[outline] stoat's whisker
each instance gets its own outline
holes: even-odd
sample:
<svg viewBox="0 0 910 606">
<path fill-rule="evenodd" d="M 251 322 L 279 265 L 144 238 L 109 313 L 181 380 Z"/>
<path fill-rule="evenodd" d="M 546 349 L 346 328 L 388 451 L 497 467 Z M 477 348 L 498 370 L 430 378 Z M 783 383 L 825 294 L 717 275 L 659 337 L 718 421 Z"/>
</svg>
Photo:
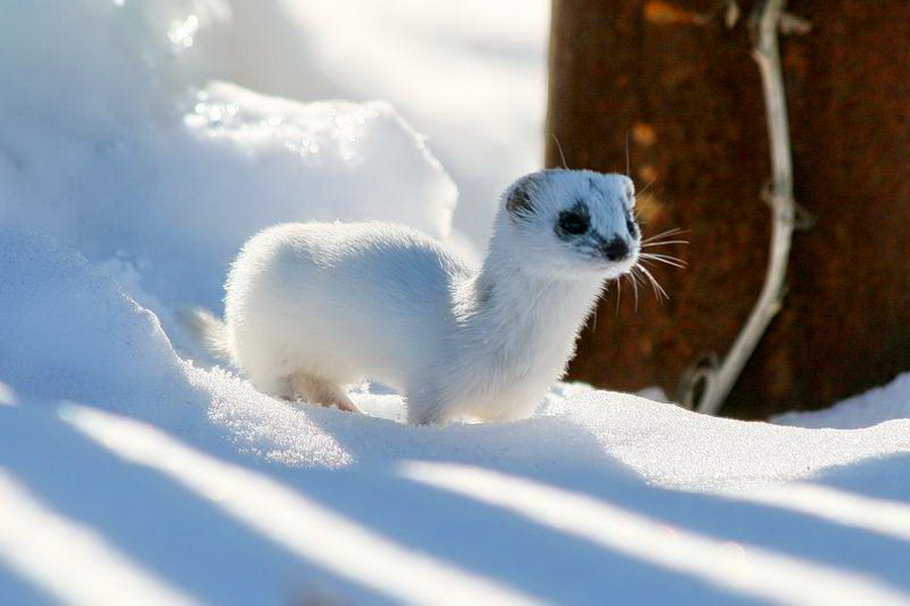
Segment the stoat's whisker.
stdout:
<svg viewBox="0 0 910 606">
<path fill-rule="evenodd" d="M 641 248 L 647 248 L 659 246 L 673 245 L 678 244 L 687 245 L 691 243 L 687 240 L 668 240 L 663 241 L 653 242 L 648 242 L 641 244 Z"/>
<path fill-rule="evenodd" d="M 640 264 L 635 266 L 646 276 L 650 283 L 658 301 L 662 298 L 669 300 L 669 296 L 663 287 L 659 283 L 650 271 L 642 265 Z"/>
<path fill-rule="evenodd" d="M 630 160 L 629 137 L 629 131 L 627 128 L 625 135 L 625 145 L 626 165 L 626 169 L 625 176 L 631 178 L 630 169 Z"/>
<path fill-rule="evenodd" d="M 650 260 L 682 269 L 687 268 L 687 262 L 680 258 L 674 256 L 655 253 L 640 253 L 640 258 L 644 260 Z"/>
<path fill-rule="evenodd" d="M 641 272 L 641 264 L 637 264 L 631 268 L 630 274 L 633 278 L 635 283 L 637 284 L 639 280 L 647 280 Z"/>
<path fill-rule="evenodd" d="M 639 284 L 639 277 L 635 271 L 637 266 L 633 266 L 631 272 L 625 275 L 629 276 L 631 283 L 633 287 L 635 305 L 634 308 L 637 313 L 638 308 L 639 298 L 639 292 L 638 288 Z"/>
<path fill-rule="evenodd" d="M 654 270 L 657 266 L 651 264 L 655 262 L 654 260 L 646 259 L 642 259 L 640 265 L 644 268 L 646 268 L 650 270 Z M 679 266 L 675 266 L 673 267 L 677 267 Z"/>
<path fill-rule="evenodd" d="M 680 264 L 684 265 L 688 265 L 687 261 L 681 258 L 676 256 L 663 253 L 646 252 L 639 254 L 643 254 L 646 258 L 650 258 L 660 260 L 666 260 L 674 262 Z"/>
<path fill-rule="evenodd" d="M 644 267 L 653 270 L 658 266 L 651 264 L 657 261 L 650 259 L 642 259 L 641 262 L 642 267 Z M 667 265 L 670 265 L 675 268 L 681 269 L 685 269 L 685 267 L 677 265 L 674 265 L 667 263 Z"/>
<path fill-rule="evenodd" d="M 620 308 L 622 287 L 622 280 L 623 276 L 621 276 L 615 280 L 617 293 L 615 313 L 618 318 Z"/>
<path fill-rule="evenodd" d="M 682 240 L 682 234 L 678 233 L 665 233 L 643 239 L 640 244 L 649 244 L 659 242 L 668 242 L 671 237 L 675 240 Z"/>
<path fill-rule="evenodd" d="M 679 228 L 673 228 L 649 237 L 643 240 L 642 239 L 642 244 L 653 242 L 659 239 L 664 239 L 672 236 L 676 236 L 684 234 L 689 233 L 688 230 L 684 230 Z"/>
<path fill-rule="evenodd" d="M 679 235 L 683 231 L 679 228 L 674 228 L 648 237 L 642 240 L 643 243 L 645 243 L 673 236 Z"/>
<path fill-rule="evenodd" d="M 557 147 L 563 167 L 564 169 L 569 170 L 563 150 L 560 142 L 555 133 L 551 133 L 551 137 L 552 137 Z"/>
<path fill-rule="evenodd" d="M 640 196 L 644 195 L 647 191 L 654 183 L 656 181 L 656 177 L 650 180 L 641 190 L 636 193 L 636 199 Z"/>
<path fill-rule="evenodd" d="M 657 266 L 652 263 L 659 263 L 679 269 L 686 269 L 686 266 L 669 262 L 652 259 L 641 259 L 641 266 L 654 270 Z"/>
</svg>

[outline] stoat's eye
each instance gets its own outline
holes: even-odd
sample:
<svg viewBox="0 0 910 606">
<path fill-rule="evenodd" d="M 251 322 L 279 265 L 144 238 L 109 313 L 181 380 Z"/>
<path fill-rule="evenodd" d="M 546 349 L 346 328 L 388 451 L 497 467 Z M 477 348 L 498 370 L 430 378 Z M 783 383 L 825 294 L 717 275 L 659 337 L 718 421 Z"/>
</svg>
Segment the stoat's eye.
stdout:
<svg viewBox="0 0 910 606">
<path fill-rule="evenodd" d="M 574 211 L 562 211 L 559 216 L 559 228 L 565 233 L 572 235 L 581 235 L 587 232 L 590 226 L 588 218 Z"/>
<path fill-rule="evenodd" d="M 635 223 L 631 217 L 627 217 L 626 222 L 627 229 L 629 234 L 634 237 L 637 235 L 637 227 Z"/>
</svg>

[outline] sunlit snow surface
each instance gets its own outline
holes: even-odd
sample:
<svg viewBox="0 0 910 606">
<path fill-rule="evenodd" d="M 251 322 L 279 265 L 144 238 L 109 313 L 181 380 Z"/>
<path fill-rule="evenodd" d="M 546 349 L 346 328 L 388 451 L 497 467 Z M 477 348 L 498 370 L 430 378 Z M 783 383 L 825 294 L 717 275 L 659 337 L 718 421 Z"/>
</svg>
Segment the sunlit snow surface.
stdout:
<svg viewBox="0 0 910 606">
<path fill-rule="evenodd" d="M 815 429 L 708 418 L 651 400 L 574 385 L 556 385 L 532 418 L 511 423 L 416 427 L 402 425 L 402 399 L 368 385 L 354 386 L 352 396 L 371 416 L 289 404 L 259 394 L 229 370 L 186 361 L 198 353 L 173 322 L 173 312 L 189 303 L 219 310 L 220 286 L 228 262 L 242 241 L 262 226 L 284 220 L 378 218 L 402 221 L 444 238 L 455 200 L 455 187 L 424 141 L 387 102 L 302 104 L 260 95 L 230 83 L 246 10 L 280 15 L 281 1 L 0 2 L 0 604 L 73 603 L 83 604 L 640 603 L 910 603 L 910 384 L 906 378 L 827 411 L 780 419 L 790 424 L 844 427 Z M 519 50 L 533 36 L 534 18 L 516 17 L 514 38 L 502 35 L 482 10 L 463 13 L 450 38 L 424 40 L 428 55 L 441 43 L 475 51 L 478 71 L 488 63 L 484 40 L 497 39 Z M 440 31 L 440 17 L 416 10 L 401 43 L 418 44 L 414 31 Z M 361 65 L 381 66 L 386 42 L 377 41 L 377 55 Z M 373 7 L 357 16 L 363 32 Z"/>
</svg>

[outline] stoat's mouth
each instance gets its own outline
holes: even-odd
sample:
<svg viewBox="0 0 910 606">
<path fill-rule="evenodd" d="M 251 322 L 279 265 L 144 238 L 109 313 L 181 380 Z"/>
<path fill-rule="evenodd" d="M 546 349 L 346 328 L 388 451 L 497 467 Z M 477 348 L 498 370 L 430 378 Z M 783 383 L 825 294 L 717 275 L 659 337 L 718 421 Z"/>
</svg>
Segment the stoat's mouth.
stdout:
<svg viewBox="0 0 910 606">
<path fill-rule="evenodd" d="M 682 244 L 688 244 L 687 240 L 679 238 L 680 234 L 686 233 L 678 229 L 672 229 L 643 240 L 639 239 L 634 243 L 628 259 L 622 262 L 613 264 L 616 270 L 612 278 L 617 279 L 617 286 L 621 285 L 621 279 L 626 277 L 631 285 L 637 301 L 639 285 L 644 286 L 650 286 L 658 300 L 669 298 L 668 294 L 652 273 L 655 266 L 662 265 L 684 270 L 687 264 L 683 259 L 664 252 L 655 252 L 655 248 L 659 251 L 662 246 Z"/>
<path fill-rule="evenodd" d="M 629 254 L 621 259 L 613 260 L 607 258 L 601 254 L 595 254 L 589 255 L 590 263 L 597 271 L 606 273 L 608 279 L 613 279 L 632 272 L 640 262 L 638 250 L 633 250 Z"/>
<path fill-rule="evenodd" d="M 635 293 L 636 305 L 638 298 L 638 285 L 650 286 L 657 300 L 668 300 L 669 296 L 666 291 L 651 272 L 649 262 L 654 262 L 682 269 L 686 266 L 685 261 L 673 256 L 657 253 L 642 253 L 640 249 L 635 251 L 633 259 L 614 277 L 618 279 L 617 284 L 621 283 L 621 278 L 628 277 Z"/>
</svg>

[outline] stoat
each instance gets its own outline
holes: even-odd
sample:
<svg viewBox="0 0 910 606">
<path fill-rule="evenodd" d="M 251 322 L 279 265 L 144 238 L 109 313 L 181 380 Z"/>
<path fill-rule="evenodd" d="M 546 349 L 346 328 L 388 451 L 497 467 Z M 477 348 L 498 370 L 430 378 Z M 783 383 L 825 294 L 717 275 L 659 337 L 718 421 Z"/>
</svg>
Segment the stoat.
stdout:
<svg viewBox="0 0 910 606">
<path fill-rule="evenodd" d="M 480 267 L 473 267 L 432 238 L 402 225 L 383 223 L 306 223 L 277 225 L 258 233 L 243 246 L 227 277 L 224 322 L 199 309 L 192 314 L 193 330 L 212 352 L 230 361 L 263 393 L 357 411 L 357 407 L 346 395 L 344 386 L 367 378 L 400 390 L 406 398 L 410 424 L 443 423 L 459 416 L 501 421 L 530 413 L 550 386 L 562 376 L 574 351 L 576 337 L 607 281 L 633 269 L 641 249 L 641 233 L 632 213 L 635 200 L 633 182 L 625 176 L 573 170 L 546 170 L 522 177 L 504 192 L 486 255 Z"/>
</svg>

